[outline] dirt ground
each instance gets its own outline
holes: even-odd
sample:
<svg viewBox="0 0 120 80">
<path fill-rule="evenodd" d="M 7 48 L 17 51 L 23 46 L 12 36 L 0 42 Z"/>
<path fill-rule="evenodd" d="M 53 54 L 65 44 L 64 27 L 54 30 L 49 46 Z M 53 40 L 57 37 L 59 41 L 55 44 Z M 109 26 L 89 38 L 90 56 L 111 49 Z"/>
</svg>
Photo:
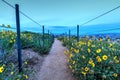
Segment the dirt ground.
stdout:
<svg viewBox="0 0 120 80">
<path fill-rule="evenodd" d="M 49 53 L 45 58 L 44 56 L 44 60 L 42 59 L 44 61 L 41 61 L 41 57 L 39 58 L 38 56 L 38 60 L 37 64 L 33 67 L 33 71 L 34 69 L 35 71 L 34 77 L 30 77 L 30 79 L 28 80 L 75 80 L 72 75 L 72 72 L 71 74 L 69 67 L 68 69 L 68 64 L 66 60 L 67 60 L 66 54 L 65 56 L 64 54 L 64 50 L 65 52 L 66 48 L 62 46 L 62 44 L 59 40 L 55 39 L 55 42 L 54 42 L 50 52 Z M 40 58 L 40 62 L 39 60 Z"/>
</svg>

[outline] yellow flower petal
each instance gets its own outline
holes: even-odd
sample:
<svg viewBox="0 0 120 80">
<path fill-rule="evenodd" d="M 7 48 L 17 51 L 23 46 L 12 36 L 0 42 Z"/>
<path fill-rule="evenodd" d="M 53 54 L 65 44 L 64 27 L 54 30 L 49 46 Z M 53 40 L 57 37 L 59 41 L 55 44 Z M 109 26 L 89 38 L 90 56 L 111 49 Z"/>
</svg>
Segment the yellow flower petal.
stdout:
<svg viewBox="0 0 120 80">
<path fill-rule="evenodd" d="M 107 55 L 103 55 L 102 58 L 103 60 L 107 60 L 108 58 L 108 56 Z"/>
</svg>

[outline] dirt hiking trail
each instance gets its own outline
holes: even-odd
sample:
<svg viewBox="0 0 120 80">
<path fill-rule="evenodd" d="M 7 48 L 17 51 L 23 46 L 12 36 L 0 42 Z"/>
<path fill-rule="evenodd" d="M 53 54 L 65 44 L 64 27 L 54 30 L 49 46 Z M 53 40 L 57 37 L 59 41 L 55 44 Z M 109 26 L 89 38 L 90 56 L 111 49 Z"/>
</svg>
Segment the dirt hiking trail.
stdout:
<svg viewBox="0 0 120 80">
<path fill-rule="evenodd" d="M 69 68 L 68 67 L 68 63 L 66 62 L 67 58 L 65 54 L 64 56 L 64 51 L 67 49 L 61 45 L 63 44 L 58 40 L 56 38 L 55 40 L 51 49 L 51 50 L 47 56 L 48 57 L 45 57 L 44 61 L 41 67 L 40 72 L 39 70 L 36 74 L 36 79 L 39 80 L 75 80 L 72 75 L 72 73 L 71 73 Z"/>
</svg>

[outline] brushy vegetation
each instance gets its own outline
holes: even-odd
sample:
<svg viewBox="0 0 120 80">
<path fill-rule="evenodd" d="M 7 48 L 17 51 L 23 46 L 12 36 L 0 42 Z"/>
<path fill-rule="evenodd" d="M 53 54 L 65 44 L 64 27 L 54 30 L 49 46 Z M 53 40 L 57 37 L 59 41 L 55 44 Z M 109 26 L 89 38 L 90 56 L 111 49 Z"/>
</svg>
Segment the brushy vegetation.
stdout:
<svg viewBox="0 0 120 80">
<path fill-rule="evenodd" d="M 79 42 L 77 42 L 75 38 L 71 38 L 69 42 L 69 39 L 67 38 L 59 38 L 59 39 L 64 42 L 62 43 L 68 47 L 68 50 L 64 52 L 68 57 L 69 59 L 67 60 L 69 64 L 69 67 L 73 73 L 77 78 L 77 80 L 108 80 L 119 80 L 120 78 L 120 49 L 120 45 L 112 42 L 109 37 L 103 38 L 99 38 L 99 39 L 94 37 L 94 36 L 91 38 L 89 38 L 89 36 L 84 37 L 86 38 L 80 38 Z"/>
<path fill-rule="evenodd" d="M 31 48 L 35 51 L 40 53 L 41 54 L 47 54 L 49 51 L 51 47 L 54 40 L 53 37 L 53 35 L 51 35 L 45 34 L 44 37 L 44 44 L 43 41 L 43 36 L 40 34 L 28 32 L 23 32 L 21 35 L 22 48 Z"/>
<path fill-rule="evenodd" d="M 0 80 L 27 80 L 29 79 L 29 75 L 27 75 L 31 72 L 25 69 L 25 68 L 28 64 L 28 60 L 27 59 L 24 63 L 23 61 L 23 70 L 22 72 L 18 74 L 18 62 L 14 62 L 17 60 L 14 60 L 13 56 L 16 56 L 15 52 L 17 48 L 17 36 L 16 32 L 8 30 L 4 30 L 0 31 Z M 26 49 L 29 48 L 35 51 L 40 53 L 40 55 L 47 54 L 49 51 L 51 47 L 54 40 L 52 35 L 50 34 L 51 35 L 45 34 L 44 37 L 44 45 L 43 43 L 43 39 L 42 34 L 35 33 L 29 32 L 21 32 L 21 45 L 22 49 Z"/>
</svg>

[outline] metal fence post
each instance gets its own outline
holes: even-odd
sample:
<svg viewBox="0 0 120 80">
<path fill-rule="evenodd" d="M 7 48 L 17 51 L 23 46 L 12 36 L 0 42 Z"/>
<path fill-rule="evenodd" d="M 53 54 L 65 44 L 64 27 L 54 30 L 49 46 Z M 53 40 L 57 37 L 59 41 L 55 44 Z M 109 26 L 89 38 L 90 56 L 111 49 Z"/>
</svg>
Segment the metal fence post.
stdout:
<svg viewBox="0 0 120 80">
<path fill-rule="evenodd" d="M 19 5 L 17 4 L 15 4 L 16 14 L 16 21 L 17 33 L 17 44 L 18 56 L 19 69 L 19 72 L 23 71 L 22 70 L 22 60 L 21 51 L 21 47 L 20 34 L 20 23 L 19 10 Z"/>
<path fill-rule="evenodd" d="M 48 31 L 48 40 L 49 38 L 49 29 Z"/>
<path fill-rule="evenodd" d="M 69 30 L 69 39 L 70 41 L 71 34 L 71 30 Z"/>
<path fill-rule="evenodd" d="M 65 32 L 65 37 L 67 37 L 67 32 Z"/>
<path fill-rule="evenodd" d="M 77 25 L 77 42 L 79 42 L 79 25 Z"/>
<path fill-rule="evenodd" d="M 50 41 L 49 37 L 50 39 L 49 34 L 49 29 L 48 32 L 48 45 L 49 43 L 49 39 Z"/>
<path fill-rule="evenodd" d="M 43 42 L 43 48 L 44 46 L 44 25 L 42 26 L 43 30 L 43 38 L 42 36 Z"/>
</svg>

